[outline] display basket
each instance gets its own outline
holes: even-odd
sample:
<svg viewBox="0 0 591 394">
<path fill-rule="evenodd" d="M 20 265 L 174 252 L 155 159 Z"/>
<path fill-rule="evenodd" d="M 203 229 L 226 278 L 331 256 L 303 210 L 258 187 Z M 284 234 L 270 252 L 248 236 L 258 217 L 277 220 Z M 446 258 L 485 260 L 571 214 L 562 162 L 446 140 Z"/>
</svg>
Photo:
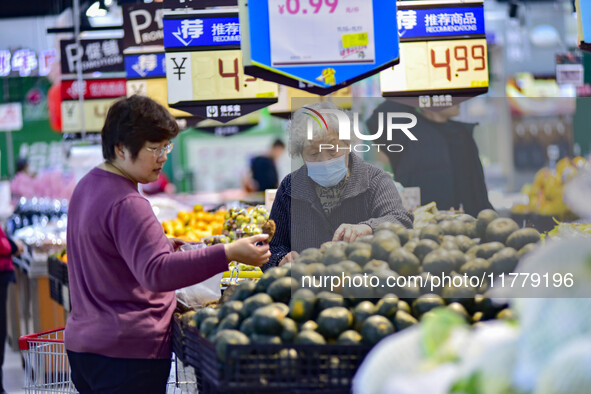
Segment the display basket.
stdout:
<svg viewBox="0 0 591 394">
<path fill-rule="evenodd" d="M 227 346 L 226 362 L 219 362 L 214 344 L 201 337 L 199 331 L 192 327 L 185 327 L 185 356 L 187 363 L 194 366 L 201 393 L 252 393 L 271 392 L 294 393 L 349 393 L 355 373 L 371 348 L 363 345 L 356 346 L 338 345 L 300 345 L 294 344 L 272 345 L 265 344 L 231 345 Z"/>
<path fill-rule="evenodd" d="M 59 282 L 68 285 L 68 273 L 67 264 L 59 259 L 54 255 L 50 255 L 48 258 L 48 274 L 50 278 L 53 278 Z"/>
<path fill-rule="evenodd" d="M 62 328 L 35 334 L 26 335 L 19 338 L 19 347 L 24 359 L 24 370 L 25 374 L 24 387 L 26 393 L 54 392 L 57 393 L 77 393 L 70 379 L 70 369 L 63 339 L 64 329 Z"/>
<path fill-rule="evenodd" d="M 49 282 L 50 298 L 57 302 L 58 304 L 63 305 L 62 285 L 59 281 L 52 277 L 49 277 Z"/>
</svg>

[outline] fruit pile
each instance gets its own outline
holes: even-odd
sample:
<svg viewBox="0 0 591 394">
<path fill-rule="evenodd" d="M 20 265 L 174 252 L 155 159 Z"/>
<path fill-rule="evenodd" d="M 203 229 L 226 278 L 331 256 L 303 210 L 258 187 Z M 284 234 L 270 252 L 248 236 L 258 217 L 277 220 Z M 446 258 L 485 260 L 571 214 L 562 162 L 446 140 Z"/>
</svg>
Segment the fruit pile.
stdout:
<svg viewBox="0 0 591 394">
<path fill-rule="evenodd" d="M 533 183 L 524 185 L 521 192 L 528 197 L 528 204 L 517 204 L 511 208 L 512 213 L 517 214 L 529 214 L 533 213 L 545 216 L 553 216 L 563 220 L 572 220 L 576 218 L 574 215 L 563 202 L 563 195 L 564 187 L 586 164 L 585 159 L 579 156 L 572 159 L 567 157 L 560 160 L 556 165 L 555 172 L 548 168 L 542 168 L 535 175 Z"/>
<path fill-rule="evenodd" d="M 262 233 L 262 227 L 269 217 L 269 213 L 264 205 L 258 205 L 254 207 L 244 208 L 233 207 L 229 209 L 225 216 L 225 221 L 223 225 L 223 234 L 228 236 L 231 242 L 232 241 L 238 238 L 260 234 Z"/>
<path fill-rule="evenodd" d="M 535 247 L 541 236 L 535 229 L 527 228 L 521 229 L 513 220 L 499 217 L 495 211 L 485 209 L 475 218 L 469 215 L 437 214 L 420 230 L 408 230 L 398 224 L 389 223 L 381 224 L 375 233 L 352 243 L 328 242 L 318 248 L 305 249 L 296 262 L 268 270 L 258 281 L 241 283 L 227 301 L 217 309 L 205 308 L 195 313 L 190 325 L 198 328 L 201 335 L 216 344 L 219 359 L 223 360 L 227 344 L 319 344 L 334 343 L 351 345 L 362 344 L 372 346 L 386 336 L 416 324 L 434 308 L 448 308 L 473 324 L 495 318 L 512 319 L 512 311 L 505 305 L 495 305 L 488 296 L 489 284 L 486 279 L 477 287 L 467 284 L 456 287 L 451 285 L 430 287 L 434 275 L 445 273 L 453 277 L 466 274 L 480 277 L 489 272 L 501 274 L 513 271 L 520 257 Z M 322 278 L 349 277 L 352 284 L 366 276 L 376 279 L 377 285 L 359 287 L 341 284 L 331 289 L 314 284 Z M 423 288 L 411 281 L 399 287 L 386 286 L 388 278 L 424 278 Z M 312 284 L 302 287 L 304 277 L 313 278 Z"/>
<path fill-rule="evenodd" d="M 165 233 L 168 237 L 173 237 L 181 239 L 188 242 L 200 242 L 202 238 L 209 237 L 213 235 L 221 235 L 226 211 L 221 210 L 214 213 L 204 211 L 202 205 L 198 204 L 193 207 L 193 212 L 183 211 L 178 212 L 176 219 L 163 221 L 162 225 Z"/>
</svg>

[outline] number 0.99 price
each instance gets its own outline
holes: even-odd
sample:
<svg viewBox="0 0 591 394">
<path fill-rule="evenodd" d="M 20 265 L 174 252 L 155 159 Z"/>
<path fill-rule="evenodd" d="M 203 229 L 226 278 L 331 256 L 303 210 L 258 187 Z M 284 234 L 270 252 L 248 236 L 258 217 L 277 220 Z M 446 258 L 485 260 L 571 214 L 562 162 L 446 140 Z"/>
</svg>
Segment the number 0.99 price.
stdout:
<svg viewBox="0 0 591 394">
<path fill-rule="evenodd" d="M 312 13 L 317 14 L 321 11 L 325 13 L 334 13 L 338 5 L 338 0 L 287 0 L 283 1 L 279 1 L 277 5 L 279 14 L 294 15 Z"/>
</svg>

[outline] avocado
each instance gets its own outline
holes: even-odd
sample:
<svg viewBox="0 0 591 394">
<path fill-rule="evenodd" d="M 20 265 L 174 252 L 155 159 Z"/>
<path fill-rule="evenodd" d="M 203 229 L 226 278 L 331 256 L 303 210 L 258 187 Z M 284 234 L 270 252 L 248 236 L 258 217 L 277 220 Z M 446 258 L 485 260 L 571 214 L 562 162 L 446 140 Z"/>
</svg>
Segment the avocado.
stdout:
<svg viewBox="0 0 591 394">
<path fill-rule="evenodd" d="M 486 242 L 499 242 L 505 244 L 508 238 L 511 234 L 519 229 L 519 227 L 516 222 L 509 218 L 497 218 L 488 224 L 485 234 L 485 238 Z"/>
<path fill-rule="evenodd" d="M 518 257 L 519 259 L 523 258 L 523 256 L 536 249 L 536 244 L 534 244 L 530 243 L 522 247 L 518 252 Z"/>
<path fill-rule="evenodd" d="M 363 322 L 370 316 L 374 315 L 376 312 L 376 306 L 372 302 L 368 301 L 362 301 L 355 307 L 353 312 L 354 318 L 354 328 L 359 331 Z"/>
<path fill-rule="evenodd" d="M 367 279 L 368 286 L 358 286 L 354 284 L 361 284 L 365 283 L 365 279 L 364 274 L 357 273 L 350 276 L 350 287 L 349 284 L 349 278 L 345 279 L 347 283 L 345 283 L 342 289 L 342 295 L 353 301 L 362 301 L 366 299 L 370 298 L 374 296 L 374 290 L 369 284 L 369 279 Z M 345 303 L 343 301 L 343 305 L 333 305 L 336 306 L 344 306 Z"/>
<path fill-rule="evenodd" d="M 308 257 L 312 259 L 317 262 L 320 262 L 322 258 L 322 254 L 320 250 L 316 248 L 308 248 L 304 250 L 300 253 L 300 257 Z"/>
<path fill-rule="evenodd" d="M 456 216 L 455 220 L 461 221 L 461 222 L 465 223 L 469 223 L 476 222 L 476 218 L 468 214 L 461 214 L 457 216 Z"/>
<path fill-rule="evenodd" d="M 202 321 L 200 327 L 199 325 L 199 330 L 202 337 L 206 338 L 215 331 L 219 322 L 218 318 L 216 317 L 207 317 Z"/>
<path fill-rule="evenodd" d="M 466 274 L 469 276 L 473 276 L 482 277 L 483 274 L 488 274 L 490 270 L 490 265 L 488 261 L 484 259 L 480 258 L 469 260 L 469 261 L 463 265 L 460 269 L 460 274 Z"/>
<path fill-rule="evenodd" d="M 246 335 L 249 336 L 254 333 L 254 325 L 252 317 L 247 317 L 247 318 L 243 320 L 240 326 L 239 330 Z"/>
<path fill-rule="evenodd" d="M 193 316 L 193 320 L 195 324 L 195 327 L 199 328 L 201 324 L 205 319 L 209 317 L 213 317 L 217 318 L 218 316 L 219 311 L 215 309 L 210 307 L 206 307 L 197 311 L 195 315 Z"/>
<path fill-rule="evenodd" d="M 447 286 L 442 289 L 441 294 L 447 304 L 458 303 L 468 310 L 472 310 L 474 303 L 474 298 L 476 294 L 477 289 L 470 287 L 469 283 L 457 287 L 452 284 L 452 286 Z"/>
<path fill-rule="evenodd" d="M 448 240 L 444 240 L 440 245 L 441 250 L 442 249 L 451 250 L 458 250 L 459 252 L 459 248 L 455 241 Z"/>
<path fill-rule="evenodd" d="M 489 260 L 490 265 L 490 269 L 496 274 L 513 272 L 518 262 L 518 255 L 514 248 L 506 247 L 493 255 Z"/>
<path fill-rule="evenodd" d="M 374 259 L 365 264 L 363 270 L 364 273 L 372 273 L 381 271 L 389 269 L 389 266 L 387 262 L 380 260 L 376 260 Z"/>
<path fill-rule="evenodd" d="M 307 266 L 307 275 L 312 276 L 319 277 L 325 275 L 326 270 L 326 266 L 322 263 L 313 263 L 308 265 Z"/>
<path fill-rule="evenodd" d="M 343 307 L 332 307 L 321 311 L 316 321 L 318 325 L 318 332 L 328 339 L 336 339 L 343 332 L 350 328 L 353 323 L 353 317 L 349 310 Z"/>
<path fill-rule="evenodd" d="M 426 255 L 423 260 L 423 271 L 431 273 L 433 275 L 440 275 L 444 273 L 448 273 L 455 269 L 455 265 L 450 254 L 448 250 L 442 249 L 435 249 L 435 250 Z"/>
<path fill-rule="evenodd" d="M 410 237 L 410 233 L 408 229 L 403 228 L 397 231 L 396 232 L 397 237 L 398 235 L 399 241 L 401 246 L 406 244 L 409 241 Z"/>
<path fill-rule="evenodd" d="M 480 249 L 480 245 L 475 245 L 465 252 L 465 254 L 467 259 L 471 259 L 476 258 L 479 250 Z"/>
<path fill-rule="evenodd" d="M 403 287 L 401 287 L 397 288 L 397 294 L 398 292 L 400 298 L 403 299 L 408 302 L 417 298 L 421 295 L 420 283 L 410 283 Z"/>
<path fill-rule="evenodd" d="M 394 332 L 394 327 L 390 321 L 383 316 L 379 315 L 369 316 L 362 325 L 361 332 L 363 339 L 364 344 L 372 346 L 379 342 L 382 339 Z"/>
<path fill-rule="evenodd" d="M 522 228 L 512 233 L 507 239 L 506 245 L 514 249 L 519 250 L 529 244 L 534 244 L 540 241 L 540 234 L 536 229 L 532 228 Z"/>
<path fill-rule="evenodd" d="M 441 286 L 435 286 L 433 282 L 433 275 L 429 272 L 423 272 L 420 276 L 422 277 L 423 281 L 416 284 L 420 285 L 420 290 L 421 294 L 425 294 L 434 293 L 440 295 L 441 290 Z"/>
<path fill-rule="evenodd" d="M 421 239 L 415 248 L 414 251 L 415 256 L 421 261 L 423 261 L 423 260 L 427 254 L 435 250 L 439 247 L 439 244 L 431 239 Z"/>
<path fill-rule="evenodd" d="M 442 221 L 439 225 L 445 235 L 466 235 L 466 227 L 463 221 L 455 220 L 446 220 Z"/>
<path fill-rule="evenodd" d="M 418 318 L 432 309 L 441 306 L 445 306 L 444 300 L 439 296 L 435 294 L 424 294 L 419 297 L 413 302 L 412 307 L 414 314 L 414 316 Z"/>
<path fill-rule="evenodd" d="M 443 236 L 443 232 L 439 225 L 433 224 L 428 224 L 420 230 L 420 233 L 419 238 L 422 240 L 428 239 L 432 240 L 437 243 L 441 242 L 441 240 Z"/>
<path fill-rule="evenodd" d="M 237 285 L 233 293 L 230 297 L 230 301 L 243 301 L 255 293 L 256 283 L 255 281 L 246 280 Z"/>
<path fill-rule="evenodd" d="M 293 320 L 289 318 L 284 318 L 283 323 L 283 331 L 282 331 L 280 336 L 283 343 L 288 343 L 293 342 L 298 331 L 296 322 Z"/>
<path fill-rule="evenodd" d="M 488 242 L 480 245 L 476 252 L 476 257 L 485 259 L 489 259 L 490 258 L 496 253 L 504 248 L 503 244 L 499 242 Z"/>
<path fill-rule="evenodd" d="M 490 298 L 486 296 L 481 294 L 477 294 L 474 298 L 473 308 L 469 311 L 474 315 L 479 312 L 484 316 L 493 317 L 497 313 L 497 309 Z"/>
<path fill-rule="evenodd" d="M 307 266 L 303 264 L 294 262 L 295 263 L 292 263 L 289 276 L 290 276 L 294 279 L 299 283 L 301 283 L 302 277 L 308 275 L 307 272 Z"/>
<path fill-rule="evenodd" d="M 487 227 L 491 222 L 499 217 L 498 213 L 491 209 L 486 209 L 482 211 L 477 215 L 476 224 L 476 233 L 477 237 L 484 241 L 485 235 Z"/>
<path fill-rule="evenodd" d="M 421 265 L 419 259 L 411 252 L 404 248 L 399 248 L 391 253 L 388 259 L 389 267 L 394 271 L 401 275 L 407 276 L 411 275 L 415 275 L 419 274 L 421 269 Z"/>
<path fill-rule="evenodd" d="M 349 330 L 342 332 L 339 336 L 336 343 L 343 345 L 360 345 L 362 341 L 362 336 L 357 331 L 353 330 Z"/>
<path fill-rule="evenodd" d="M 477 228 L 477 222 L 465 222 L 464 225 L 465 231 L 465 235 L 470 238 L 473 239 L 480 238 L 478 237 Z"/>
<path fill-rule="evenodd" d="M 416 319 L 409 313 L 403 310 L 398 310 L 395 315 L 394 319 L 392 321 L 395 327 L 396 331 L 400 331 L 404 329 L 412 326 L 418 323 L 417 319 Z"/>
</svg>

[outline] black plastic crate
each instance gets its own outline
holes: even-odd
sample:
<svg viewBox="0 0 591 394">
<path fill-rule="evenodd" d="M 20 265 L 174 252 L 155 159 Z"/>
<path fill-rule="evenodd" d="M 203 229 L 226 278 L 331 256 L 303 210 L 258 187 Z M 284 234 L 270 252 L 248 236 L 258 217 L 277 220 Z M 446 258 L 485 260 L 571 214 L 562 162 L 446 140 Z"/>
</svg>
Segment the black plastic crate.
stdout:
<svg viewBox="0 0 591 394">
<path fill-rule="evenodd" d="M 185 364 L 184 347 L 185 347 L 184 342 L 184 336 L 180 313 L 179 315 L 176 311 L 173 315 L 172 328 L 172 350 L 181 361 Z"/>
<path fill-rule="evenodd" d="M 63 305 L 63 300 L 62 285 L 59 281 L 52 277 L 49 277 L 49 282 L 50 298 L 56 301 L 58 304 Z"/>
<path fill-rule="evenodd" d="M 49 277 L 52 277 L 58 281 L 64 284 L 68 285 L 68 275 L 67 264 L 60 260 L 55 256 L 48 256 L 48 273 Z"/>
<path fill-rule="evenodd" d="M 353 376 L 371 348 L 366 346 L 326 345 L 297 345 L 293 344 L 273 345 L 264 345 L 258 344 L 235 346 L 228 346 L 225 364 L 219 361 L 213 344 L 200 336 L 199 331 L 189 326 L 185 330 L 185 356 L 189 364 L 193 366 L 201 379 L 201 388 L 204 393 L 259 393 L 264 392 L 301 393 L 350 393 Z"/>
</svg>

